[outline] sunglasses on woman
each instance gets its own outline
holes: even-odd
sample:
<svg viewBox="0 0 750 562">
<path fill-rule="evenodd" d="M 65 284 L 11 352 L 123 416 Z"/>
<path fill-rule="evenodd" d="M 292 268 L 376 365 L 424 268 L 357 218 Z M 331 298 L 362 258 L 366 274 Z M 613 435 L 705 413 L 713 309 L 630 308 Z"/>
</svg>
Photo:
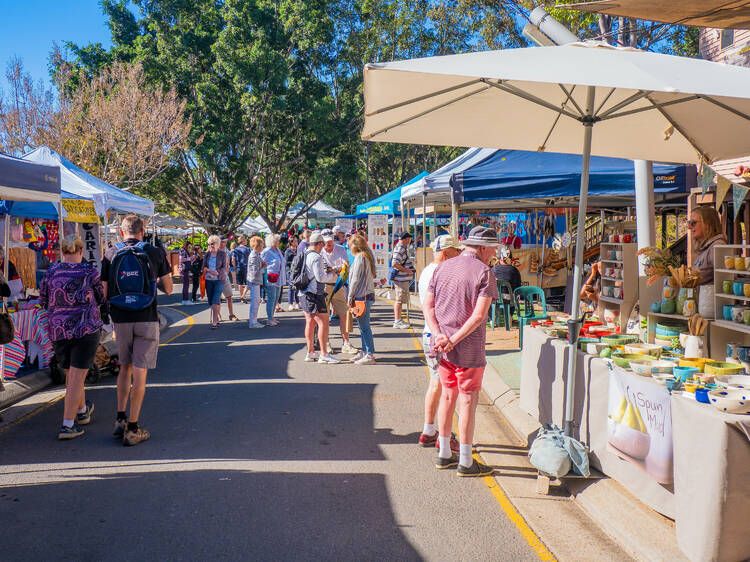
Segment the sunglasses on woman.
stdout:
<svg viewBox="0 0 750 562">
<path fill-rule="evenodd" d="M 690 228 L 694 227 L 699 221 L 697 220 L 690 220 L 688 221 L 687 222 L 687 226 Z"/>
</svg>

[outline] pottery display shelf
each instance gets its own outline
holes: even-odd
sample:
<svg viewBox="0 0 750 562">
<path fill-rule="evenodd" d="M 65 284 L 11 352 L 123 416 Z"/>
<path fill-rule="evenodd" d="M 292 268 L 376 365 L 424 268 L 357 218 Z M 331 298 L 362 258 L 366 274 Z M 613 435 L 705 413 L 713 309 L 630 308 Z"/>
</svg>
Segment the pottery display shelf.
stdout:
<svg viewBox="0 0 750 562">
<path fill-rule="evenodd" d="M 600 297 L 600 314 L 603 314 L 603 308 L 615 309 L 619 311 L 619 323 L 622 333 L 626 329 L 628 320 L 635 304 L 638 300 L 638 262 L 636 256 L 637 248 L 635 243 L 626 243 L 602 242 L 600 247 L 602 270 L 602 291 Z M 604 294 L 610 289 L 617 286 L 624 292 L 620 298 Z M 605 276 L 605 271 L 610 268 L 616 268 L 622 272 L 621 277 Z M 621 252 L 622 260 L 610 259 L 610 252 Z"/>
<path fill-rule="evenodd" d="M 710 358 L 725 361 L 727 343 L 735 343 L 746 346 L 750 344 L 750 326 L 743 323 L 739 323 L 723 318 L 723 305 L 744 305 L 750 307 L 750 297 L 724 292 L 723 281 L 741 281 L 750 284 L 750 271 L 725 267 L 725 256 L 736 256 L 750 257 L 750 245 L 717 245 L 713 247 L 714 253 L 714 293 L 716 319 L 710 323 Z"/>
</svg>

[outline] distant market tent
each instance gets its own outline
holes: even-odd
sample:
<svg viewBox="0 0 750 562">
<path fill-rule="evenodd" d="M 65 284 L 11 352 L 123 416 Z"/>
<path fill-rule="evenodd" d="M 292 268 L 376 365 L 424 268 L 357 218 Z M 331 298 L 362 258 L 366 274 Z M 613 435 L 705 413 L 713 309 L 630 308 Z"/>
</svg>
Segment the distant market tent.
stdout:
<svg viewBox="0 0 750 562">
<path fill-rule="evenodd" d="M 341 217 L 345 214 L 343 211 L 338 210 L 327 204 L 321 201 L 316 201 L 306 212 L 302 214 L 300 218 L 306 218 L 321 221 L 330 220 Z M 292 218 L 294 217 L 307 206 L 301 202 L 290 208 L 287 213 L 287 217 Z"/>
<path fill-rule="evenodd" d="M 399 206 L 403 191 L 410 186 L 414 186 L 421 180 L 429 175 L 425 170 L 398 187 L 372 200 L 357 206 L 356 211 L 356 216 L 365 216 L 371 214 L 379 214 L 392 215 L 397 214 L 401 211 Z"/>
</svg>

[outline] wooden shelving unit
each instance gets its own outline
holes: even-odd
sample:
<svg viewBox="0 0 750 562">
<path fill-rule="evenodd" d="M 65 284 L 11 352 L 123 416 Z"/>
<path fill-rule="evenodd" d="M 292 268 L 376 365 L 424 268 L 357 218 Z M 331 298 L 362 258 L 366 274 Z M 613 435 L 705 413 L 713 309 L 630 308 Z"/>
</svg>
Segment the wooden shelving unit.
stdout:
<svg viewBox="0 0 750 562">
<path fill-rule="evenodd" d="M 750 327 L 744 324 L 725 320 L 723 316 L 723 305 L 732 304 L 745 304 L 750 308 L 750 297 L 740 296 L 724 293 L 722 285 L 724 281 L 733 281 L 738 280 L 750 283 L 750 271 L 730 269 L 726 269 L 724 265 L 724 257 L 729 256 L 750 256 L 750 245 L 715 245 L 714 250 L 714 298 L 716 319 L 711 323 L 710 332 L 710 349 L 713 359 L 725 360 L 726 354 L 726 344 L 731 342 L 741 345 L 750 345 Z"/>
<path fill-rule="evenodd" d="M 619 324 L 622 332 L 626 330 L 629 317 L 638 299 L 638 276 L 637 247 L 635 243 L 623 243 L 601 242 L 601 255 L 602 269 L 616 268 L 621 271 L 622 275 L 617 277 L 606 276 L 603 270 L 601 280 L 602 292 L 599 299 L 601 303 L 600 308 L 617 308 L 619 312 Z M 623 289 L 622 299 L 612 296 L 605 296 L 605 287 L 618 287 Z M 610 252 L 618 252 L 622 252 L 620 261 L 614 258 L 610 259 Z M 615 305 L 614 307 L 606 305 Z"/>
</svg>

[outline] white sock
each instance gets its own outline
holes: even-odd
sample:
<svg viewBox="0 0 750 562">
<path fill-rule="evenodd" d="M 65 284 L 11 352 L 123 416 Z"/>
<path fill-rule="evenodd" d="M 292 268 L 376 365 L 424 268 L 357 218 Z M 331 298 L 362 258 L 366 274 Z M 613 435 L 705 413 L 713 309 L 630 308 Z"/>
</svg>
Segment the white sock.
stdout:
<svg viewBox="0 0 750 562">
<path fill-rule="evenodd" d="M 78 414 L 82 414 L 86 413 L 87 409 L 85 405 L 84 407 L 78 410 L 77 412 Z"/>
<path fill-rule="evenodd" d="M 423 433 L 430 436 L 434 435 L 436 431 L 435 428 L 434 424 L 430 424 L 424 423 Z"/>
<path fill-rule="evenodd" d="M 450 447 L 450 436 L 446 437 L 439 436 L 438 439 L 440 448 L 439 451 L 439 457 L 446 459 L 450 458 L 452 454 Z"/>
<path fill-rule="evenodd" d="M 68 420 L 64 419 L 62 423 L 63 426 L 65 427 L 72 428 L 74 424 L 74 420 Z"/>
<path fill-rule="evenodd" d="M 473 462 L 472 455 L 472 444 L 466 444 L 460 443 L 459 464 L 467 468 L 472 466 Z"/>
</svg>

